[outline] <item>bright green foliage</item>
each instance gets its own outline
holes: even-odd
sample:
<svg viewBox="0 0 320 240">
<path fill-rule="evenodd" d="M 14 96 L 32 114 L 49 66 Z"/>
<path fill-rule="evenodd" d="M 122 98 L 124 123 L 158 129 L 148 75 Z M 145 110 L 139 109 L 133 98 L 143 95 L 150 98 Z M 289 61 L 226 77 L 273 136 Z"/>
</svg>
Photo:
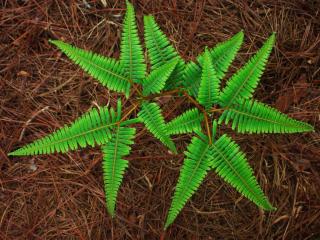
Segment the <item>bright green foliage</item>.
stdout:
<svg viewBox="0 0 320 240">
<path fill-rule="evenodd" d="M 177 65 L 172 75 L 167 81 L 166 84 L 165 89 L 171 89 L 178 86 L 181 84 L 182 76 L 184 69 L 184 61 L 170 43 L 165 34 L 161 30 L 154 18 L 155 17 L 148 15 L 150 16 L 144 16 L 144 32 L 145 42 L 151 64 L 151 70 L 157 69 L 161 66 L 174 59 L 178 59 Z"/>
<path fill-rule="evenodd" d="M 193 109 L 188 110 L 174 119 L 168 123 L 167 124 L 167 130 L 168 134 L 172 135 L 175 134 L 180 134 L 191 133 L 195 131 L 196 130 L 201 130 L 201 121 L 202 123 L 204 117 L 202 113 L 201 114 L 197 108 L 193 108 Z"/>
<path fill-rule="evenodd" d="M 254 176 L 251 168 L 248 163 L 244 153 L 240 151 L 239 147 L 229 136 L 223 135 L 214 143 L 210 147 L 210 155 L 212 159 L 211 163 L 213 168 L 218 174 L 222 178 L 234 187 L 243 195 L 252 201 L 259 206 L 266 210 L 275 210 L 264 195 L 259 185 Z"/>
<path fill-rule="evenodd" d="M 225 42 L 219 43 L 214 48 L 210 49 L 209 50 L 209 54 L 210 53 L 213 66 L 216 71 L 217 78 L 220 80 L 224 77 L 226 72 L 234 59 L 241 46 L 242 45 L 244 36 L 243 31 L 240 31 L 231 38 Z M 197 59 L 201 66 L 203 65 L 204 53 L 198 56 Z"/>
<path fill-rule="evenodd" d="M 218 121 L 217 120 L 213 120 L 212 127 L 212 138 L 214 142 L 217 134 Z"/>
<path fill-rule="evenodd" d="M 213 48 L 208 50 L 211 56 L 211 60 L 214 68 L 216 72 L 217 77 L 219 81 L 225 76 L 225 73 L 234 59 L 243 41 L 243 32 L 241 31 L 235 35 L 230 39 L 224 42 L 218 44 Z M 204 54 L 201 54 L 197 59 L 198 63 L 190 62 L 186 65 L 183 77 L 183 83 L 185 87 L 191 96 L 196 97 L 198 94 L 198 90 L 200 85 L 201 75 L 201 67 L 203 63 L 203 58 Z"/>
<path fill-rule="evenodd" d="M 225 122 L 227 125 L 230 120 L 232 120 L 232 129 L 237 131 L 241 133 L 295 133 L 300 132 L 313 131 L 313 127 L 306 123 L 299 121 L 293 119 L 289 117 L 275 109 L 268 106 L 260 102 L 251 99 L 247 100 L 245 99 L 241 99 L 238 104 L 233 105 L 223 112 L 219 119 L 219 123 Z"/>
<path fill-rule="evenodd" d="M 220 99 L 222 107 L 227 107 L 234 103 L 238 100 L 242 98 L 248 99 L 252 97 L 253 93 L 257 86 L 264 70 L 266 64 L 271 51 L 275 41 L 275 33 L 273 33 L 267 40 L 262 47 L 256 54 L 256 55 L 251 58 L 246 65 L 236 72 L 227 83 L 227 85 L 224 89 L 221 95 Z"/>
<path fill-rule="evenodd" d="M 173 222 L 187 201 L 194 193 L 198 189 L 209 169 L 213 169 L 226 181 L 236 188 L 239 192 L 265 210 L 274 210 L 274 209 L 265 196 L 260 188 L 246 159 L 244 154 L 240 150 L 239 146 L 230 138 L 224 135 L 210 145 L 206 136 L 200 132 L 199 133 L 201 139 L 194 137 L 191 143 L 188 147 L 188 151 L 185 153 L 187 158 L 184 161 L 179 178 L 165 225 L 165 229 Z"/>
<path fill-rule="evenodd" d="M 185 66 L 185 62 L 182 60 L 178 58 L 178 61 L 175 69 L 169 78 L 166 82 L 166 84 L 164 88 L 166 90 L 170 90 L 175 89 L 181 86 L 182 84 L 183 76 L 182 74 L 184 70 Z"/>
<path fill-rule="evenodd" d="M 185 67 L 183 78 L 183 85 L 184 87 L 187 91 L 190 96 L 197 97 L 200 85 L 201 79 L 201 72 L 202 74 L 201 65 L 200 67 L 197 63 L 190 61 L 192 62 L 187 63 Z"/>
<path fill-rule="evenodd" d="M 124 172 L 128 165 L 128 161 L 123 159 L 123 157 L 129 154 L 131 149 L 130 145 L 134 143 L 133 139 L 135 135 L 135 128 L 121 127 L 118 125 L 115 130 L 112 136 L 111 140 L 102 146 L 103 158 L 103 174 L 105 190 L 106 198 L 106 203 L 108 211 L 113 218 L 114 215 L 115 205 L 118 191 L 123 178 Z"/>
<path fill-rule="evenodd" d="M 63 52 L 72 60 L 93 77 L 99 81 L 102 85 L 112 90 L 125 93 L 127 97 L 129 96 L 130 86 L 130 82 L 128 76 L 122 66 L 118 62 L 113 59 L 109 58 L 81 49 L 77 48 L 73 46 L 58 40 L 50 40 L 51 43 L 55 45 Z"/>
<path fill-rule="evenodd" d="M 112 90 L 124 93 L 129 96 L 130 86 L 134 88 L 132 96 L 138 95 L 136 101 L 126 101 L 132 104 L 121 118 L 121 102 L 119 101 L 116 109 L 103 107 L 99 110 L 93 109 L 79 118 L 72 124 L 21 148 L 9 154 L 15 156 L 43 154 L 73 150 L 83 147 L 100 145 L 103 153 L 103 167 L 107 210 L 114 217 L 117 194 L 129 161 L 122 159 L 129 154 L 135 133 L 135 129 L 126 126 L 132 124 L 143 123 L 150 132 L 176 154 L 176 147 L 170 136 L 175 134 L 196 133 L 185 153 L 185 158 L 165 225 L 165 229 L 173 222 L 183 207 L 199 187 L 209 170 L 213 170 L 246 197 L 265 210 L 274 209 L 264 195 L 256 180 L 244 154 L 233 140 L 225 135 L 219 137 L 219 124 L 232 122 L 232 128 L 241 133 L 288 133 L 312 131 L 313 127 L 309 124 L 297 121 L 264 104 L 252 99 L 253 93 L 259 82 L 275 40 L 275 34 L 272 34 L 255 56 L 250 59 L 247 64 L 233 75 L 221 93 L 220 83 L 241 45 L 243 40 L 243 31 L 238 33 L 230 39 L 206 51 L 198 57 L 196 62 L 185 63 L 160 29 L 152 16 L 144 16 L 144 33 L 146 46 L 151 65 L 151 74 L 147 74 L 143 51 L 138 34 L 133 6 L 126 0 L 127 10 L 124 20 L 121 47 L 120 61 L 104 57 L 72 46 L 61 41 L 54 40 L 50 41 L 63 51 L 68 57 L 105 86 Z M 185 112 L 166 124 L 160 108 L 154 101 L 156 97 L 161 96 L 161 90 L 174 89 L 165 95 L 176 93 L 176 98 L 183 97 L 196 107 Z M 138 117 L 129 118 L 140 107 Z M 222 112 L 219 121 L 211 119 Z"/>
<path fill-rule="evenodd" d="M 148 130 L 172 151 L 175 153 L 177 152 L 175 146 L 174 142 L 171 139 L 166 128 L 166 125 L 159 106 L 155 103 L 144 102 L 138 115 L 142 120 Z"/>
<path fill-rule="evenodd" d="M 196 137 L 193 137 L 191 143 L 188 147 L 186 153 L 185 151 L 186 158 L 183 163 L 180 173 L 179 179 L 174 194 L 172 202 L 167 219 L 165 225 L 165 229 L 174 221 L 178 214 L 181 210 L 188 200 L 194 193 L 198 188 L 202 182 L 211 166 L 211 160 L 209 148 L 209 144 Z"/>
<path fill-rule="evenodd" d="M 79 118 L 70 126 L 66 126 L 47 136 L 37 140 L 9 154 L 9 155 L 18 156 L 29 155 L 48 154 L 58 152 L 64 153 L 70 150 L 75 150 L 80 147 L 84 148 L 88 145 L 92 146 L 104 144 L 110 139 L 112 130 L 121 118 L 121 112 L 116 112 L 112 107 L 109 111 L 108 107 L 104 107 L 99 110 L 93 109 Z"/>
<path fill-rule="evenodd" d="M 123 30 L 121 40 L 121 45 L 120 47 L 121 51 L 120 58 L 120 62 L 123 66 L 127 73 L 130 80 L 137 83 L 142 83 L 145 77 L 146 67 L 144 60 L 143 50 L 139 39 L 137 27 L 135 17 L 135 12 L 132 4 L 126 1 L 127 9 L 124 20 L 123 26 Z"/>
<path fill-rule="evenodd" d="M 199 103 L 205 107 L 207 109 L 209 109 L 213 104 L 218 102 L 219 95 L 220 83 L 218 79 L 211 60 L 208 50 L 205 50 L 205 53 L 203 59 L 203 64 L 202 69 L 201 80 L 197 99 Z"/>
<path fill-rule="evenodd" d="M 157 69 L 152 71 L 150 75 L 147 77 L 143 83 L 143 95 L 146 96 L 153 93 L 160 93 L 160 92 L 164 87 L 167 80 L 170 76 L 172 72 L 175 68 L 177 64 L 177 60 L 175 59 L 161 66 Z"/>
</svg>

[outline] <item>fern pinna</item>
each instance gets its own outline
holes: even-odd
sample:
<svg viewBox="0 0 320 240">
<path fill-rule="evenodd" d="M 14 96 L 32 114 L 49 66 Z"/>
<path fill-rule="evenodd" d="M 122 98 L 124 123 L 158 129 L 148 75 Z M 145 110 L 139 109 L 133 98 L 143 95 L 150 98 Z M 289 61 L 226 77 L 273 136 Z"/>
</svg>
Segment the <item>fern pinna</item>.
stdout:
<svg viewBox="0 0 320 240">
<path fill-rule="evenodd" d="M 71 124 L 10 153 L 11 156 L 17 156 L 59 153 L 63 153 L 88 146 L 100 146 L 103 156 L 102 165 L 106 199 L 106 207 L 111 216 L 115 215 L 116 198 L 125 172 L 129 164 L 125 157 L 130 154 L 136 131 L 132 124 L 143 124 L 153 135 L 174 153 L 178 153 L 171 135 L 182 134 L 192 134 L 192 139 L 185 153 L 185 158 L 164 227 L 166 229 L 172 224 L 184 206 L 199 187 L 209 171 L 215 172 L 244 196 L 264 210 L 275 210 L 264 194 L 253 174 L 245 155 L 235 141 L 225 134 L 221 136 L 218 135 L 220 124 L 231 122 L 231 127 L 239 133 L 292 133 L 313 131 L 313 127 L 306 123 L 292 119 L 279 111 L 253 98 L 253 94 L 260 80 L 275 41 L 275 33 L 271 35 L 256 54 L 226 82 L 226 86 L 222 89 L 221 82 L 238 51 L 243 41 L 243 32 L 241 31 L 228 40 L 212 48 L 208 48 L 193 61 L 186 63 L 171 44 L 152 16 L 144 16 L 144 35 L 151 71 L 147 73 L 147 66 L 138 34 L 133 5 L 127 1 L 127 9 L 124 19 L 119 61 L 80 49 L 58 40 L 49 40 L 85 71 L 106 87 L 114 91 L 124 94 L 127 99 L 129 96 L 136 97 L 123 115 L 121 100 L 118 100 L 116 108 L 104 107 L 90 110 Z M 167 123 L 155 98 L 166 95 L 185 98 L 193 107 Z M 137 115 L 131 119 L 135 110 L 139 110 Z"/>
</svg>

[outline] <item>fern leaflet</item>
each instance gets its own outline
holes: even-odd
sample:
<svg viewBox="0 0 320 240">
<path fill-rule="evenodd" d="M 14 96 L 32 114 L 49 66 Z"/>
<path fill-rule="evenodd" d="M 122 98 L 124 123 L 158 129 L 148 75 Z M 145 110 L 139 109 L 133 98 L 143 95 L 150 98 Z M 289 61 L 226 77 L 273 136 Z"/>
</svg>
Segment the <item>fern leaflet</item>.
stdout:
<svg viewBox="0 0 320 240">
<path fill-rule="evenodd" d="M 92 146 L 104 144 L 110 140 L 112 128 L 113 129 L 119 121 L 121 116 L 121 112 L 117 112 L 112 108 L 109 110 L 106 106 L 99 109 L 101 110 L 93 109 L 79 118 L 70 126 L 65 126 L 62 128 L 49 135 L 39 139 L 25 146 L 10 153 L 9 155 L 18 156 L 29 155 L 48 154 L 56 152 L 66 153 L 69 150 L 75 150 L 80 147 L 83 148 L 88 145 Z M 117 104 L 121 104 L 119 100 Z"/>
<path fill-rule="evenodd" d="M 150 75 L 147 77 L 143 83 L 143 95 L 146 96 L 153 93 L 160 93 L 160 92 L 164 87 L 167 80 L 170 76 L 171 74 L 174 70 L 177 64 L 177 60 L 173 60 L 169 62 L 152 71 Z"/>
<path fill-rule="evenodd" d="M 125 93 L 126 97 L 130 96 L 129 95 L 130 87 L 130 83 L 129 79 L 122 66 L 118 62 L 113 59 L 102 56 L 73 46 L 58 40 L 48 40 L 56 46 L 63 52 L 72 60 L 89 74 L 100 82 L 104 86 L 108 87 L 112 90 Z"/>
<path fill-rule="evenodd" d="M 202 113 L 201 114 L 197 108 L 193 108 L 193 109 L 188 110 L 179 116 L 167 123 L 167 131 L 169 135 L 178 134 L 191 133 L 195 131 L 196 130 L 201 130 L 201 123 L 204 119 L 204 115 Z"/>
<path fill-rule="evenodd" d="M 182 74 L 184 70 L 184 61 L 170 43 L 165 34 L 161 30 L 154 18 L 155 17 L 148 15 L 150 16 L 144 16 L 144 32 L 145 42 L 151 64 L 151 70 L 156 69 L 170 61 L 174 59 L 179 59 L 176 67 L 172 74 L 166 82 L 165 89 L 171 89 L 175 87 L 179 86 L 182 79 Z"/>
<path fill-rule="evenodd" d="M 229 136 L 223 135 L 214 143 L 210 147 L 212 168 L 217 172 L 217 174 L 234 187 L 243 195 L 252 201 L 259 206 L 266 210 L 274 210 L 274 209 L 265 196 L 262 191 L 260 187 L 253 174 L 253 171 L 249 165 L 243 152 L 241 152 L 239 147 Z"/>
<path fill-rule="evenodd" d="M 113 217 L 114 215 L 117 193 L 121 184 L 125 170 L 128 166 L 128 161 L 123 159 L 123 157 L 129 154 L 131 149 L 130 145 L 134 144 L 133 139 L 135 135 L 135 128 L 121 127 L 118 125 L 115 130 L 110 141 L 109 141 L 104 145 L 102 146 L 103 158 L 103 174 L 105 190 L 106 198 L 106 203 L 109 214 Z"/>
<path fill-rule="evenodd" d="M 219 119 L 219 123 L 225 122 L 227 125 L 231 119 L 232 121 L 232 129 L 237 131 L 241 133 L 292 133 L 312 131 L 314 130 L 312 126 L 306 123 L 299 121 L 293 119 L 275 109 L 260 102 L 254 100 L 240 99 L 238 103 L 231 106 L 226 110 L 222 114 Z"/>
<path fill-rule="evenodd" d="M 137 83 L 142 83 L 145 77 L 146 67 L 144 60 L 143 50 L 139 39 L 137 27 L 135 17 L 135 13 L 134 9 L 132 5 L 129 1 L 126 1 L 127 9 L 124 20 L 123 26 L 123 30 L 121 38 L 121 47 L 120 45 L 121 52 L 120 57 L 120 61 L 126 70 L 127 73 L 130 80 Z"/>
<path fill-rule="evenodd" d="M 206 48 L 205 53 L 203 59 L 203 64 L 202 69 L 201 80 L 197 99 L 200 104 L 202 105 L 207 109 L 209 109 L 213 104 L 218 102 L 220 83 L 218 79 L 212 63 L 211 60 L 208 50 Z"/>
<path fill-rule="evenodd" d="M 273 33 L 267 40 L 261 48 L 247 63 L 247 64 L 236 72 L 227 83 L 227 85 L 221 94 L 220 100 L 223 107 L 227 107 L 234 103 L 241 98 L 245 98 L 248 99 L 252 97 L 254 91 L 258 84 L 261 77 L 270 54 L 275 41 L 275 34 Z"/>
<path fill-rule="evenodd" d="M 218 44 L 213 48 L 209 50 L 210 55 L 213 66 L 216 72 L 217 77 L 219 81 L 225 76 L 225 73 L 234 59 L 243 41 L 243 32 L 241 31 L 235 35 L 230 39 L 224 42 Z M 203 58 L 204 54 L 201 54 L 197 59 L 198 63 L 192 62 L 187 63 L 184 71 L 183 78 L 183 82 L 184 86 L 192 97 L 197 97 L 201 79 L 201 67 L 203 63 Z"/>
<path fill-rule="evenodd" d="M 164 144 L 172 151 L 175 153 L 177 152 L 175 146 L 174 142 L 170 139 L 170 136 L 167 131 L 165 122 L 163 117 L 161 113 L 160 107 L 155 103 L 144 102 L 142 105 L 140 112 L 138 114 L 139 118 L 141 118 L 147 129 L 157 138 Z"/>
<path fill-rule="evenodd" d="M 241 46 L 242 45 L 244 36 L 243 31 L 240 31 L 231 38 L 225 42 L 219 43 L 214 48 L 210 49 L 209 50 L 209 54 L 210 53 L 213 66 L 216 71 L 217 78 L 220 80 L 224 77 L 227 70 L 234 59 Z M 197 61 L 199 62 L 201 66 L 203 65 L 204 53 L 197 57 Z"/>
<path fill-rule="evenodd" d="M 209 154 L 210 152 L 208 143 L 203 141 L 196 137 L 193 137 L 192 140 L 185 153 L 186 158 L 181 169 L 179 178 L 176 187 L 171 205 L 169 211 L 165 225 L 165 229 L 171 224 L 172 224 L 175 219 L 188 200 L 194 193 L 198 188 L 202 182 L 211 166 L 211 162 Z"/>
<path fill-rule="evenodd" d="M 194 62 L 191 61 L 186 64 L 185 69 L 183 75 L 183 85 L 184 87 L 187 91 L 189 95 L 194 97 L 197 98 L 201 80 L 201 66 Z"/>
<path fill-rule="evenodd" d="M 215 120 L 213 120 L 212 127 L 212 138 L 214 142 L 217 134 L 217 132 L 218 122 L 215 118 Z"/>
</svg>

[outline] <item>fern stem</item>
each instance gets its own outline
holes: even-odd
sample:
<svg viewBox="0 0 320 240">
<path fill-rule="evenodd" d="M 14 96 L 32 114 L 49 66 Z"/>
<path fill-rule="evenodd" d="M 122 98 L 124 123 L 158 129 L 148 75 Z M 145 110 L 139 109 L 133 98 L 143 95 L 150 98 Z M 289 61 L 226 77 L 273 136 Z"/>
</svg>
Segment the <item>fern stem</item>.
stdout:
<svg viewBox="0 0 320 240">
<path fill-rule="evenodd" d="M 210 128 L 210 124 L 208 119 L 208 115 L 205 109 L 200 105 L 199 105 L 197 101 L 193 98 L 185 91 L 183 91 L 183 95 L 187 97 L 204 115 L 204 118 L 205 122 L 207 135 L 209 139 L 209 143 L 212 144 L 212 141 Z"/>
<path fill-rule="evenodd" d="M 212 144 L 212 140 L 210 128 L 210 124 L 208 119 L 208 115 L 206 114 L 205 113 L 204 117 L 206 128 L 207 134 L 209 139 L 209 143 L 210 145 Z"/>
<path fill-rule="evenodd" d="M 222 112 L 228 109 L 226 108 L 213 108 L 208 111 L 211 113 L 218 112 Z"/>
<path fill-rule="evenodd" d="M 199 110 L 205 114 L 207 114 L 204 108 L 199 104 L 198 103 L 194 98 L 190 96 L 187 92 L 184 91 L 182 92 L 184 96 L 188 98 Z"/>
<path fill-rule="evenodd" d="M 163 93 L 152 94 L 143 98 L 146 100 L 150 100 L 153 99 L 157 97 L 160 97 L 170 95 L 177 93 L 178 93 L 182 90 L 178 88 L 178 89 L 167 91 L 161 92 Z"/>
<path fill-rule="evenodd" d="M 133 103 L 134 106 L 120 119 L 119 124 L 125 120 L 139 105 Z"/>
<path fill-rule="evenodd" d="M 133 90 L 130 95 L 129 98 L 134 95 L 135 92 L 137 92 L 139 96 L 140 97 L 144 96 L 143 95 L 139 88 L 139 84 L 134 83 L 132 80 L 133 79 L 128 79 L 129 84 L 130 83 L 133 88 Z"/>
</svg>

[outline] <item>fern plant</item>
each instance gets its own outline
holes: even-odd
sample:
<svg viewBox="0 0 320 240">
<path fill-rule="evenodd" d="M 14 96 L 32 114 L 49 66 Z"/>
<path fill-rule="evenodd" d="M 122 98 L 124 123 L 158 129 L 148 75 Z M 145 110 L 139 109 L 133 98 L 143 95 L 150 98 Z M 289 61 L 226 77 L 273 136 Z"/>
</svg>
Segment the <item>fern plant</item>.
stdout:
<svg viewBox="0 0 320 240">
<path fill-rule="evenodd" d="M 192 139 L 185 152 L 185 158 L 164 227 L 166 229 L 172 224 L 184 206 L 196 191 L 209 171 L 214 171 L 244 196 L 264 210 L 275 210 L 264 194 L 253 174 L 245 155 L 231 138 L 225 134 L 219 136 L 219 125 L 231 122 L 232 128 L 240 133 L 292 133 L 313 131 L 313 126 L 293 119 L 271 107 L 252 98 L 260 79 L 275 41 L 275 34 L 271 35 L 256 54 L 228 80 L 225 87 L 221 90 L 221 82 L 244 40 L 242 30 L 230 39 L 211 48 L 206 48 L 204 52 L 197 57 L 196 61 L 186 63 L 173 47 L 152 16 L 144 16 L 144 36 L 151 72 L 147 74 L 147 62 L 144 58 L 143 49 L 139 39 L 133 5 L 127 1 L 127 10 L 124 18 L 120 59 L 113 59 L 80 49 L 59 40 L 49 40 L 85 71 L 106 87 L 112 90 L 134 98 L 128 111 L 122 114 L 122 104 L 119 98 L 116 108 L 103 107 L 90 110 L 69 125 L 12 152 L 8 155 L 15 156 L 61 153 L 89 146 L 100 146 L 103 156 L 102 162 L 107 211 L 114 218 L 117 194 L 125 172 L 129 164 L 124 158 L 128 155 L 134 142 L 135 132 L 134 124 L 143 123 L 151 133 L 174 153 L 178 153 L 171 135 L 180 134 L 192 134 Z M 184 97 L 193 107 L 169 122 L 165 121 L 160 107 L 154 99 L 165 95 Z M 134 116 L 136 109 L 138 114 Z"/>
</svg>

